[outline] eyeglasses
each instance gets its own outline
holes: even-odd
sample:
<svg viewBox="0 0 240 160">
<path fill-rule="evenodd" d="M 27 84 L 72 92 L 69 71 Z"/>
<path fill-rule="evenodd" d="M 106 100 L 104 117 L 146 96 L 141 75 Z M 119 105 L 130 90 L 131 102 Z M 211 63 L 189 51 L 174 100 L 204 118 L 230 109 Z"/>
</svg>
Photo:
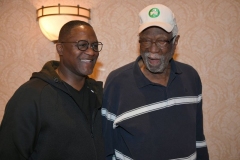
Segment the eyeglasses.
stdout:
<svg viewBox="0 0 240 160">
<path fill-rule="evenodd" d="M 91 48 L 94 50 L 92 51 L 99 52 L 102 50 L 103 44 L 100 42 L 95 42 L 91 44 L 89 44 L 89 42 L 85 40 L 80 40 L 76 42 L 59 42 L 62 43 L 76 43 L 76 47 L 81 51 L 86 51 L 90 45 L 90 49 Z"/>
<path fill-rule="evenodd" d="M 156 43 L 155 44 L 158 48 L 162 48 L 162 49 L 167 47 L 173 40 L 176 36 L 173 37 L 169 40 L 157 40 L 154 42 L 152 40 L 142 39 L 139 40 L 139 43 L 141 43 L 142 47 L 146 48 L 150 48 L 151 47 L 153 43 Z"/>
</svg>

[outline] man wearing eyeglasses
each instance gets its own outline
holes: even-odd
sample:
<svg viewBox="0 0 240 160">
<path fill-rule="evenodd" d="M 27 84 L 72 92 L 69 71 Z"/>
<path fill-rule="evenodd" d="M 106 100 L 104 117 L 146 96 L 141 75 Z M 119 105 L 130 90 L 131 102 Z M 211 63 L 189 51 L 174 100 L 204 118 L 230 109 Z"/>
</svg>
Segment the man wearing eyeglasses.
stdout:
<svg viewBox="0 0 240 160">
<path fill-rule="evenodd" d="M 105 155 L 106 159 L 139 160 L 209 160 L 203 129 L 202 100 L 202 87 L 200 78 L 196 70 L 190 66 L 173 60 L 173 55 L 179 40 L 178 29 L 174 15 L 168 7 L 160 4 L 146 6 L 139 14 L 140 18 L 139 36 L 140 50 L 140 55 L 135 61 L 120 68 L 110 73 L 105 83 L 102 113 L 103 119 L 103 134 L 105 142 Z"/>
<path fill-rule="evenodd" d="M 60 62 L 56 61 L 51 61 L 46 63 L 40 72 L 34 72 L 29 81 L 22 85 L 15 93 L 9 101 L 6 107 L 5 113 L 0 130 L 0 160 L 25 160 L 29 159 L 48 160 L 103 160 L 104 157 L 101 121 L 102 87 L 102 82 L 98 82 L 88 77 L 92 72 L 103 45 L 97 38 L 92 26 L 85 22 L 81 21 L 70 21 L 63 26 L 60 31 L 59 38 L 56 48 L 60 58 Z"/>
</svg>

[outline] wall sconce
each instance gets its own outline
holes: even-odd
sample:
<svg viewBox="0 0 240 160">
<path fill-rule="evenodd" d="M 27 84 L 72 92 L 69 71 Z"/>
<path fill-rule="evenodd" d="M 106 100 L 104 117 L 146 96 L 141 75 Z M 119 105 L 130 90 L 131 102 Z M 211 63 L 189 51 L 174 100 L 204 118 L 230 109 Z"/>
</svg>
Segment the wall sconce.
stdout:
<svg viewBox="0 0 240 160">
<path fill-rule="evenodd" d="M 37 9 L 37 21 L 39 21 L 39 25 L 42 32 L 49 40 L 55 43 L 57 42 L 58 38 L 59 32 L 62 26 L 69 21 L 74 20 L 79 20 L 87 22 L 90 20 L 90 9 L 82 8 L 84 7 L 79 7 L 79 5 L 75 6 L 72 6 L 62 5 L 59 4 L 55 6 L 48 6 L 46 7 L 42 6 L 41 8 Z"/>
</svg>

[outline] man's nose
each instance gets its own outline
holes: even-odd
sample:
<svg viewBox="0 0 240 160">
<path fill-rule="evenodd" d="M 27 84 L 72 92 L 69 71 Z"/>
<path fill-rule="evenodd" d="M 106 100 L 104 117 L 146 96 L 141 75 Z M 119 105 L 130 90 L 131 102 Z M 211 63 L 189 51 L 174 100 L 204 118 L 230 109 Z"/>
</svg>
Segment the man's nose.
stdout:
<svg viewBox="0 0 240 160">
<path fill-rule="evenodd" d="M 89 45 L 86 51 L 84 52 L 87 54 L 92 56 L 96 54 L 98 54 L 98 52 L 95 52 L 91 46 Z"/>
<path fill-rule="evenodd" d="M 157 46 L 156 42 L 152 42 L 150 48 L 149 46 L 149 51 L 153 53 L 159 52 L 160 48 Z"/>
</svg>

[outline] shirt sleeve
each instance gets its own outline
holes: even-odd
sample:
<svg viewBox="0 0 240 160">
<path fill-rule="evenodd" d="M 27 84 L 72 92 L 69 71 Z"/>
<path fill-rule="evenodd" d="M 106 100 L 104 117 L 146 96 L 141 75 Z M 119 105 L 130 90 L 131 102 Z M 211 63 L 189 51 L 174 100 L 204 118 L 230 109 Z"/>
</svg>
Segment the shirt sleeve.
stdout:
<svg viewBox="0 0 240 160">
<path fill-rule="evenodd" d="M 105 146 L 105 154 L 106 160 L 110 160 L 114 159 L 115 156 L 114 151 L 114 136 L 113 121 L 115 120 L 116 116 L 108 110 L 110 109 L 106 100 L 103 100 L 102 116 L 103 120 L 103 135 Z"/>
<path fill-rule="evenodd" d="M 116 120 L 120 113 L 119 109 L 122 99 L 123 101 L 122 96 L 124 93 L 122 89 L 122 84 L 121 86 L 122 81 L 115 77 L 120 73 L 116 72 L 113 72 L 109 74 L 109 75 L 104 86 L 103 97 L 102 114 L 103 124 L 103 135 L 105 146 L 105 156 L 106 160 L 125 159 L 132 159 L 127 157 L 132 155 L 131 154 L 122 135 L 125 130 L 119 124 L 115 124 Z M 120 81 L 121 83 L 118 82 Z"/>
<path fill-rule="evenodd" d="M 209 156 L 208 152 L 207 145 L 204 134 L 203 123 L 203 119 L 202 102 L 202 98 L 201 100 L 198 104 L 197 109 L 196 121 L 197 119 L 196 126 L 196 144 L 197 156 L 197 160 L 209 160 Z M 202 94 L 202 86 L 201 81 L 199 76 L 197 80 L 198 83 L 199 93 Z"/>
</svg>

